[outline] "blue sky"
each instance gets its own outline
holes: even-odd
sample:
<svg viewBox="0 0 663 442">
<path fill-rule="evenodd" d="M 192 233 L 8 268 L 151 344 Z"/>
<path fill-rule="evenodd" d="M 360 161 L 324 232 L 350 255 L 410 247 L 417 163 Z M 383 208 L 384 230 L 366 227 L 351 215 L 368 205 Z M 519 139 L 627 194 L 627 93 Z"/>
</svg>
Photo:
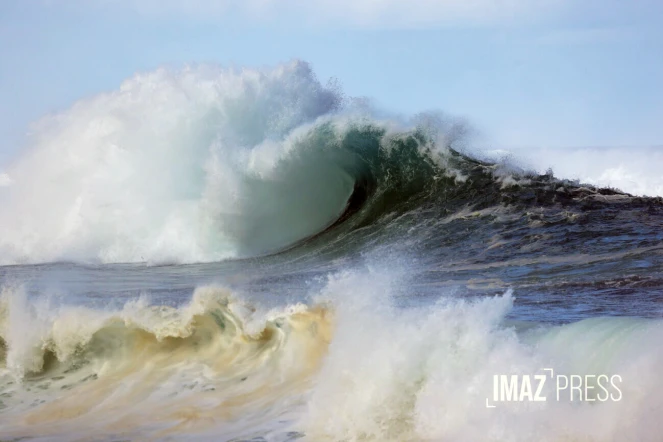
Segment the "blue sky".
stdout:
<svg viewBox="0 0 663 442">
<path fill-rule="evenodd" d="M 12 158 L 23 143 L 31 122 L 48 113 L 69 107 L 75 100 L 103 91 L 116 89 L 127 76 L 166 64 L 173 65 L 195 62 L 259 66 L 300 58 L 310 62 L 321 80 L 337 77 L 348 95 L 370 97 L 382 108 L 406 114 L 435 109 L 466 117 L 481 135 L 481 143 L 497 147 L 640 146 L 663 145 L 663 2 L 648 0 L 630 2 L 554 0 L 382 0 L 244 0 L 163 0 L 2 0 L 0 8 L 0 165 Z"/>
</svg>

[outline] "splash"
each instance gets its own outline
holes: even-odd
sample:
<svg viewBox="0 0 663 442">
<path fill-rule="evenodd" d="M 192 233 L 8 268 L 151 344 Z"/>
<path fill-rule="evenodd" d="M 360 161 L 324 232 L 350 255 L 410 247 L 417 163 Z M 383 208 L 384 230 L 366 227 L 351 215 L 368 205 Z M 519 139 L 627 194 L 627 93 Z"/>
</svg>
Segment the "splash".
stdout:
<svg viewBox="0 0 663 442">
<path fill-rule="evenodd" d="M 338 108 L 341 98 L 337 90 L 321 86 L 306 63 L 295 62 L 269 70 L 234 70 L 200 66 L 173 72 L 163 69 L 126 80 L 119 90 L 81 101 L 65 112 L 44 119 L 37 125 L 31 146 L 3 175 L 0 249 L 5 263 L 63 260 L 114 262 L 158 261 L 209 261 L 268 252 L 318 232 L 341 215 L 354 183 L 343 172 L 319 161 L 307 162 L 297 151 L 302 133 L 295 130 Z"/>
</svg>

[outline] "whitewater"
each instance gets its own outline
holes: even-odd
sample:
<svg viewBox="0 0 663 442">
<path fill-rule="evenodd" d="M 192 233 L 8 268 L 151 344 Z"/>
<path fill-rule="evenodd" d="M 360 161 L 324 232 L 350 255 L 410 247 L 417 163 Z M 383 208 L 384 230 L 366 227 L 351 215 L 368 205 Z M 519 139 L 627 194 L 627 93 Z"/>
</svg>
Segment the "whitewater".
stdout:
<svg viewBox="0 0 663 442">
<path fill-rule="evenodd" d="M 653 147 L 632 154 L 618 149 L 504 151 L 472 145 L 471 128 L 462 120 L 435 111 L 408 117 L 391 115 L 344 94 L 337 82 L 321 83 L 307 62 L 296 61 L 259 69 L 196 65 L 138 74 L 114 90 L 88 98 L 35 123 L 25 147 L 0 173 L 0 440 L 73 441 L 164 440 L 247 441 L 657 441 L 663 396 L 660 368 L 663 364 L 663 202 L 660 175 L 654 166 L 661 154 Z M 540 376 L 546 368 L 567 376 L 619 375 L 619 400 L 598 400 L 597 389 L 580 399 L 557 395 L 552 380 L 542 388 L 547 400 L 494 402 L 495 375 Z"/>
</svg>

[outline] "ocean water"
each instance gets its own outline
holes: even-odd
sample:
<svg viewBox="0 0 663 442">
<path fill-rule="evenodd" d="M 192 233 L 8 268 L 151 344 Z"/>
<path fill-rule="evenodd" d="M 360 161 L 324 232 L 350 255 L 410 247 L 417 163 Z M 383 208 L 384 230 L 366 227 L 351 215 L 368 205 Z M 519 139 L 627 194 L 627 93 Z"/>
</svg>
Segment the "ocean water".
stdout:
<svg viewBox="0 0 663 442">
<path fill-rule="evenodd" d="M 663 400 L 663 346 L 663 201 L 655 168 L 641 158 L 631 161 L 621 152 L 610 153 L 629 163 L 597 166 L 605 157 L 593 151 L 569 153 L 567 175 L 520 168 L 514 157 L 474 151 L 464 123 L 436 112 L 393 119 L 345 96 L 335 84 L 322 85 L 307 63 L 296 61 L 263 71 L 200 66 L 141 74 L 124 82 L 119 90 L 92 97 L 35 124 L 27 147 L 0 175 L 0 439 L 54 441 L 186 440 L 224 441 L 659 441 Z M 538 401 L 523 393 L 506 400 L 496 391 L 496 376 L 534 377 L 545 374 Z M 574 176 L 579 156 L 597 156 L 592 176 Z M 582 378 L 578 390 L 560 389 L 559 381 Z M 619 191 L 611 176 L 638 196 Z M 601 390 L 600 375 L 612 382 Z"/>
</svg>

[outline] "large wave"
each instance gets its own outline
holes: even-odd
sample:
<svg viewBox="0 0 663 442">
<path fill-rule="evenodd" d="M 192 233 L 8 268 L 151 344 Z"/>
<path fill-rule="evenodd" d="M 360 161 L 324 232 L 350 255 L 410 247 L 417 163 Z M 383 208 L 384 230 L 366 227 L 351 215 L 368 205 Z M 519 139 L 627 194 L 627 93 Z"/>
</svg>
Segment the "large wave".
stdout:
<svg viewBox="0 0 663 442">
<path fill-rule="evenodd" d="M 127 80 L 119 90 L 79 102 L 67 111 L 44 119 L 37 125 L 31 147 L 4 173 L 0 193 L 3 209 L 0 215 L 0 253 L 3 263 L 37 262 L 63 260 L 114 262 L 210 261 L 270 253 L 316 234 L 336 221 L 348 207 L 361 203 L 359 195 L 376 179 L 372 174 L 416 175 L 422 171 L 392 163 L 404 157 L 397 151 L 390 165 L 381 162 L 402 136 L 407 147 L 417 149 L 424 139 L 396 131 L 391 124 L 339 111 L 343 98 L 337 87 L 322 87 L 307 64 L 298 61 L 269 70 L 235 70 L 201 66 L 174 72 L 164 69 Z"/>
<path fill-rule="evenodd" d="M 107 262 L 203 262 L 258 256 L 276 252 L 315 236 L 334 225 L 336 234 L 371 224 L 388 215 L 435 207 L 427 218 L 436 219 L 468 206 L 475 210 L 498 204 L 552 204 L 618 195 L 617 191 L 593 189 L 555 180 L 550 175 L 523 174 L 506 165 L 483 163 L 459 152 L 465 141 L 465 126 L 434 114 L 418 116 L 407 123 L 375 118 L 369 110 L 350 103 L 333 83 L 323 87 L 305 62 L 297 61 L 268 70 L 237 70 L 206 66 L 191 67 L 178 71 L 164 70 L 138 75 L 122 84 L 119 90 L 78 102 L 70 110 L 43 119 L 35 128 L 30 147 L 0 176 L 0 264 L 60 261 Z"/>
</svg>

